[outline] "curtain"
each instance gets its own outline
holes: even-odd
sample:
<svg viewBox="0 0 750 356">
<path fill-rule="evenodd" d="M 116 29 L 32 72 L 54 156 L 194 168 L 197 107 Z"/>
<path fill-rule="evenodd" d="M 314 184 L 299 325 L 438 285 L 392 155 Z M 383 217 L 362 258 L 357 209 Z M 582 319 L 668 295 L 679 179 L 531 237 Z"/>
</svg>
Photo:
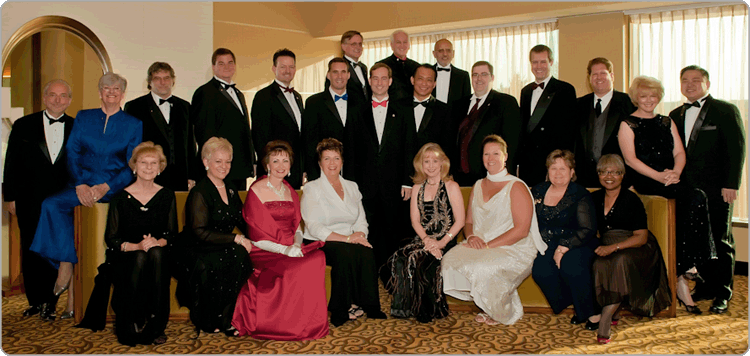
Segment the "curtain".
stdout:
<svg viewBox="0 0 750 356">
<path fill-rule="evenodd" d="M 740 5 L 708 7 L 630 15 L 630 80 L 641 75 L 655 77 L 661 81 L 665 89 L 664 98 L 655 111 L 666 114 L 687 100 L 681 95 L 679 72 L 684 66 L 696 64 L 706 69 L 710 75 L 710 85 L 709 92 L 712 96 L 736 104 L 742 116 L 744 126 L 747 130 L 748 94 L 748 13 L 747 5 Z M 747 221 L 748 214 L 747 191 L 747 158 L 746 158 L 741 188 L 734 206 L 734 219 Z"/>
</svg>

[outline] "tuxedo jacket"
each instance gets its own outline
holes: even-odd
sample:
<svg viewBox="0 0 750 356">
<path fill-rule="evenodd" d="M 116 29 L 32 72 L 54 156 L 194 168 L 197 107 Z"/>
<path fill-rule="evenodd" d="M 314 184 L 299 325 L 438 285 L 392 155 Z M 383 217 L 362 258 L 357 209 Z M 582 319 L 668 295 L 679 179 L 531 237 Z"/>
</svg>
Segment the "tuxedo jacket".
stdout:
<svg viewBox="0 0 750 356">
<path fill-rule="evenodd" d="M 17 210 L 20 219 L 27 208 L 37 211 L 35 215 L 37 221 L 41 202 L 46 198 L 64 189 L 71 180 L 67 168 L 67 156 L 66 147 L 73 125 L 74 119 L 66 114 L 63 116 L 64 124 L 64 141 L 55 161 L 53 163 L 47 145 L 43 120 L 47 120 L 41 111 L 23 117 L 15 121 L 10 133 L 5 159 L 4 170 L 3 197 L 6 202 L 15 201 Z"/>
<path fill-rule="evenodd" d="M 518 176 L 529 186 L 533 186 L 545 180 L 547 170 L 546 165 L 546 158 L 554 149 L 573 149 L 577 127 L 575 117 L 576 95 L 574 87 L 568 83 L 552 77 L 545 87 L 539 100 L 533 115 L 531 113 L 531 101 L 532 93 L 531 82 L 521 90 L 520 107 L 523 135 L 520 145 L 520 156 L 518 160 Z M 533 122 L 529 131 L 529 122 Z"/>
<path fill-rule="evenodd" d="M 242 111 L 237 107 L 236 103 L 217 79 L 213 78 L 208 82 L 195 90 L 190 107 L 190 120 L 194 127 L 195 137 L 198 144 L 198 152 L 201 152 L 203 144 L 210 138 L 215 136 L 225 138 L 232 144 L 233 154 L 231 169 L 226 179 L 237 180 L 253 176 L 253 165 L 255 161 L 255 154 L 250 129 L 249 114 L 244 96 L 241 92 L 235 91 L 242 107 Z"/>
<path fill-rule="evenodd" d="M 402 185 L 411 186 L 412 182 L 410 177 L 413 172 L 413 141 L 414 135 L 407 120 L 414 117 L 410 101 L 408 106 L 403 105 L 403 102 L 391 102 L 389 99 L 382 139 L 378 141 L 376 129 L 371 105 L 367 109 L 362 121 L 354 128 L 356 140 L 353 147 L 355 160 L 343 164 L 355 167 L 354 180 L 358 185 L 364 199 L 383 198 L 391 198 L 399 200 Z M 344 151 L 348 150 L 345 144 Z"/>
<path fill-rule="evenodd" d="M 507 142 L 508 156 L 506 164 L 509 173 L 514 174 L 518 151 L 518 144 L 522 130 L 519 107 L 515 97 L 491 89 L 484 103 L 479 108 L 478 116 L 469 132 L 470 137 L 468 153 L 471 182 L 484 177 L 486 173 L 482 159 L 483 151 L 482 142 L 487 135 L 494 134 L 500 135 Z M 460 143 L 462 138 L 458 132 L 459 125 L 466 117 L 469 110 L 474 104 L 471 100 L 471 94 L 456 103 L 454 109 L 454 130 L 455 154 L 451 166 L 454 172 L 459 171 L 461 166 L 460 157 Z"/>
<path fill-rule="evenodd" d="M 452 157 L 456 148 L 455 136 L 456 136 L 448 104 L 443 103 L 434 98 L 430 99 L 419 127 L 416 127 L 416 122 L 414 114 L 413 98 L 408 99 L 401 101 L 401 105 L 407 108 L 406 113 L 406 122 L 409 128 L 410 133 L 414 135 L 413 152 L 409 154 L 413 157 L 424 144 L 432 142 L 439 144 L 448 157 Z M 409 167 L 413 166 L 410 162 Z"/>
<path fill-rule="evenodd" d="M 353 149 L 356 138 L 354 129 L 363 119 L 367 108 L 362 101 L 355 100 L 359 96 L 349 96 L 347 103 L 347 111 L 346 126 L 339 114 L 329 90 L 325 89 L 324 91 L 311 96 L 306 100 L 304 113 L 302 119 L 303 165 L 309 181 L 316 179 L 320 176 L 320 169 L 316 149 L 318 143 L 324 138 L 334 138 L 343 143 L 343 163 L 342 174 L 345 179 L 354 180 L 354 168 L 356 156 Z"/>
<path fill-rule="evenodd" d="M 745 152 L 745 140 L 744 129 L 738 108 L 730 103 L 716 99 L 709 95 L 703 103 L 691 133 L 686 133 L 684 128 L 685 118 L 685 106 L 680 107 L 670 112 L 670 116 L 675 123 L 683 143 L 687 142 L 686 153 L 686 163 L 682 176 L 691 186 L 701 188 L 710 196 L 720 194 L 721 188 L 739 189 Z"/>
<path fill-rule="evenodd" d="M 399 59 L 393 54 L 392 55 L 378 62 L 386 64 L 391 68 L 393 81 L 389 89 L 389 100 L 398 101 L 407 98 L 411 98 L 413 95 L 413 86 L 411 83 L 411 78 L 419 65 L 419 63 L 409 58 L 404 62 Z"/>
<path fill-rule="evenodd" d="M 577 183 L 587 187 L 600 187 L 596 167 L 598 162 L 594 157 L 592 136 L 595 115 L 594 104 L 594 93 L 590 93 L 577 99 L 576 114 L 576 120 L 577 134 L 574 149 L 576 164 Z M 603 113 L 606 109 L 605 126 L 601 155 L 612 154 L 622 155 L 618 140 L 619 123 L 630 116 L 636 109 L 628 95 L 615 90 L 607 108 L 602 108 Z"/>
<path fill-rule="evenodd" d="M 294 154 L 290 175 L 287 180 L 295 189 L 299 189 L 302 182 L 302 149 L 300 127 L 295 119 L 293 110 L 279 85 L 274 81 L 268 86 L 258 91 L 253 100 L 251 109 L 252 135 L 258 159 L 262 160 L 264 156 L 263 150 L 268 142 L 275 140 L 282 140 L 288 142 L 292 147 Z M 300 113 L 304 114 L 303 102 L 299 93 L 294 90 L 293 95 Z M 257 168 L 257 175 L 261 176 L 267 174 L 265 165 L 261 162 Z"/>
<path fill-rule="evenodd" d="M 448 101 L 446 104 L 450 107 L 452 107 L 453 103 L 466 97 L 471 95 L 471 84 L 469 72 L 456 67 L 451 64 L 450 77 L 448 96 Z M 437 88 L 432 91 L 432 96 L 437 96 Z M 437 72 L 437 64 L 433 65 L 433 67 Z"/>
<path fill-rule="evenodd" d="M 187 191 L 187 179 L 196 180 L 201 177 L 197 157 L 195 139 L 193 128 L 189 121 L 190 105 L 187 101 L 172 95 L 169 124 L 165 119 L 161 111 L 153 98 L 153 94 L 149 93 L 124 104 L 124 111 L 139 119 L 143 122 L 143 142 L 150 141 L 161 146 L 167 159 L 167 168 L 156 177 L 155 182 L 174 191 Z"/>
</svg>

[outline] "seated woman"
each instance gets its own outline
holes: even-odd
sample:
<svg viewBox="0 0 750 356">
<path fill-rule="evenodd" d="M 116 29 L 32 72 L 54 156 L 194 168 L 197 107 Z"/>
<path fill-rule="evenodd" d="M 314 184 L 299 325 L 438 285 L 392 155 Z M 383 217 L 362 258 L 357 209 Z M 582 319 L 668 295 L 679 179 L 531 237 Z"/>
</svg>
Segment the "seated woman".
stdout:
<svg viewBox="0 0 750 356">
<path fill-rule="evenodd" d="M 575 314 L 571 320 L 572 325 L 586 321 L 586 329 L 593 330 L 597 328 L 596 318 L 589 318 L 595 315 L 591 277 L 591 265 L 595 256 L 594 250 L 598 245 L 598 241 L 595 237 L 596 231 L 596 223 L 591 195 L 584 187 L 575 183 L 575 162 L 573 154 L 566 150 L 555 150 L 548 155 L 546 164 L 548 169 L 547 182 L 540 183 L 532 188 L 541 236 L 548 246 L 545 254 L 540 253 L 534 261 L 532 275 L 556 315 L 573 303 Z"/>
<path fill-rule="evenodd" d="M 264 149 L 265 154 L 262 161 L 270 175 L 261 177 L 252 184 L 247 196 L 243 212 L 253 244 L 257 247 L 250 254 L 255 270 L 242 286 L 231 324 L 239 331 L 239 335 L 249 335 L 255 338 L 287 341 L 316 339 L 328 336 L 329 328 L 326 306 L 325 283 L 325 253 L 319 249 L 325 242 L 318 241 L 302 246 L 303 234 L 300 228 L 301 217 L 298 193 L 283 179 L 289 174 L 293 153 L 290 145 L 284 141 L 275 140 L 268 143 Z"/>
<path fill-rule="evenodd" d="M 133 149 L 142 141 L 142 122 L 121 110 L 120 105 L 126 89 L 127 81 L 119 75 L 109 72 L 100 77 L 98 85 L 101 108 L 80 111 L 77 115 L 66 145 L 67 164 L 72 182 L 68 188 L 44 200 L 37 229 L 30 249 L 48 260 L 59 272 L 54 288 L 54 294 L 41 313 L 41 318 L 51 320 L 55 318 L 55 308 L 59 297 L 69 286 L 74 264 L 78 262 L 74 242 L 74 229 L 73 216 L 74 208 L 79 205 L 93 207 L 96 202 L 109 202 L 113 195 L 132 182 L 133 178 L 128 165 Z M 73 312 L 71 308 L 62 316 L 68 318 L 73 317 Z"/>
<path fill-rule="evenodd" d="M 594 250 L 598 256 L 593 263 L 594 288 L 598 304 L 603 306 L 597 337 L 598 343 L 607 344 L 610 340 L 610 325 L 617 325 L 619 309 L 623 307 L 638 315 L 651 317 L 671 305 L 671 293 L 665 266 L 657 239 L 647 230 L 647 216 L 642 203 L 636 194 L 626 189 L 622 189 L 622 183 L 625 166 L 621 156 L 614 154 L 601 156 L 597 166 L 600 183 L 604 188 L 592 193 L 602 244 Z"/>
<path fill-rule="evenodd" d="M 660 115 L 653 112 L 665 93 L 662 84 L 654 78 L 642 76 L 634 79 L 629 90 L 629 95 L 637 110 L 620 124 L 618 139 L 625 163 L 635 171 L 632 181 L 637 192 L 641 194 L 656 195 L 676 199 L 677 267 L 677 297 L 689 313 L 696 314 L 702 313 L 692 298 L 688 284 L 689 279 L 700 279 L 697 267 L 716 257 L 716 247 L 712 235 L 706 193 L 699 189 L 690 187 L 679 181 L 686 162 L 685 150 L 676 126 L 669 117 Z"/>
<path fill-rule="evenodd" d="M 167 338 L 164 333 L 170 312 L 170 274 L 168 262 L 168 241 L 178 232 L 177 221 L 176 204 L 174 192 L 154 183 L 154 179 L 166 167 L 167 161 L 161 147 L 149 141 L 139 144 L 133 151 L 130 166 L 136 174 L 136 181 L 114 196 L 109 205 L 107 225 L 104 238 L 109 249 L 115 273 L 112 305 L 116 315 L 115 330 L 120 343 L 132 346 L 139 344 L 163 344 Z"/>
<path fill-rule="evenodd" d="M 450 161 L 437 143 L 426 143 L 413 159 L 415 173 L 410 206 L 410 214 L 412 225 L 417 236 L 409 240 L 407 245 L 398 250 L 389 260 L 392 276 L 389 284 L 393 285 L 393 297 L 391 307 L 391 316 L 403 318 L 415 316 L 419 322 L 427 323 L 436 318 L 443 318 L 449 314 L 446 298 L 443 292 L 443 279 L 440 267 L 440 260 L 456 243 L 455 237 L 463 227 L 465 217 L 462 193 L 457 183 L 449 175 Z"/>
<path fill-rule="evenodd" d="M 243 233 L 235 233 L 234 230 L 245 231 L 246 227 L 241 215 L 242 203 L 237 190 L 232 186 L 225 179 L 231 167 L 232 157 L 232 147 L 228 140 L 212 136 L 203 146 L 201 154 L 203 163 L 206 169 L 206 177 L 197 183 L 189 192 L 185 208 L 185 224 L 180 241 L 175 242 L 175 250 L 172 254 L 175 265 L 173 270 L 178 282 L 176 296 L 180 305 L 190 308 L 190 318 L 197 331 L 214 332 L 224 331 L 228 335 L 235 335 L 236 331 L 230 325 L 237 297 L 243 282 L 247 279 L 252 269 L 248 254 L 253 248 L 250 242 Z"/>
<path fill-rule="evenodd" d="M 464 232 L 466 240 L 446 253 L 442 262 L 442 269 L 445 293 L 461 300 L 472 300 L 484 311 L 475 316 L 475 321 L 495 325 L 499 323 L 510 325 L 522 317 L 524 311 L 516 289 L 530 273 L 536 252 L 544 253 L 546 246 L 539 233 L 531 194 L 523 181 L 507 173 L 505 166 L 507 155 L 507 143 L 498 135 L 488 135 L 483 141 L 483 163 L 488 172 L 486 178 L 477 181 L 472 188 Z"/>
<path fill-rule="evenodd" d="M 331 323 L 335 326 L 340 326 L 349 320 L 353 320 L 361 316 L 366 312 L 369 318 L 387 318 L 380 308 L 377 272 L 372 246 L 367 240 L 368 226 L 357 183 L 341 178 L 343 144 L 334 138 L 328 138 L 321 141 L 316 149 L 322 174 L 320 178 L 306 183 L 301 201 L 301 214 L 305 224 L 304 239 L 326 242 L 322 249 L 326 257 L 326 263 L 331 266 L 331 298 L 327 308 L 331 313 Z"/>
</svg>

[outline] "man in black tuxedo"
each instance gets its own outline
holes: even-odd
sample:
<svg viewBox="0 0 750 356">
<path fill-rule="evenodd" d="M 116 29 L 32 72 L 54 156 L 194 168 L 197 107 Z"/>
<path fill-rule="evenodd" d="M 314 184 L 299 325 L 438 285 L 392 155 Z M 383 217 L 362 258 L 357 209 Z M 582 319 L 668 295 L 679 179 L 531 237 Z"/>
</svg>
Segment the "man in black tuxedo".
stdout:
<svg viewBox="0 0 750 356">
<path fill-rule="evenodd" d="M 491 134 L 498 134 L 507 142 L 508 154 L 506 165 L 509 173 L 515 174 L 514 168 L 517 160 L 519 140 L 522 130 L 518 103 L 514 97 L 491 89 L 494 78 L 494 68 L 488 61 L 478 61 L 472 67 L 472 85 L 475 93 L 457 102 L 453 110 L 454 128 L 457 132 L 455 141 L 457 146 L 455 155 L 451 165 L 454 179 L 460 186 L 472 186 L 479 179 L 483 178 L 486 174 L 482 159 L 483 151 L 482 142 L 485 137 Z"/>
<path fill-rule="evenodd" d="M 413 147 L 413 152 L 409 153 L 412 158 L 424 144 L 431 142 L 438 143 L 449 158 L 455 153 L 455 132 L 451 118 L 451 114 L 448 105 L 438 100 L 432 94 L 436 84 L 435 80 L 437 73 L 433 66 L 425 64 L 418 66 L 410 81 L 414 87 L 413 97 L 404 101 L 404 106 L 413 108 L 408 113 L 407 121 L 411 133 L 416 136 Z"/>
<path fill-rule="evenodd" d="M 52 320 L 56 318 L 53 290 L 58 272 L 48 261 L 29 249 L 32 243 L 41 211 L 41 205 L 44 199 L 64 189 L 70 178 L 67 169 L 67 156 L 64 148 L 73 125 L 73 118 L 64 113 L 71 103 L 72 91 L 67 82 L 58 79 L 47 83 L 43 92 L 46 110 L 25 116 L 15 121 L 10 134 L 5 158 L 3 192 L 3 197 L 10 214 L 17 215 L 21 240 L 21 261 L 25 292 L 30 307 L 23 312 L 24 316 L 40 315 L 44 320 Z"/>
<path fill-rule="evenodd" d="M 384 266 L 387 260 L 399 247 L 399 242 L 404 238 L 411 235 L 409 226 L 408 203 L 404 203 L 411 197 L 411 181 L 412 137 L 407 120 L 412 107 L 390 100 L 388 92 L 389 86 L 392 82 L 391 69 L 383 63 L 376 63 L 370 70 L 370 83 L 373 93 L 371 104 L 367 106 L 366 113 L 360 123 L 354 128 L 356 139 L 353 149 L 357 160 L 344 165 L 354 165 L 356 170 L 354 179 L 359 187 L 369 227 L 369 240 L 372 244 L 381 280 L 386 286 L 391 274 L 390 268 Z"/>
<path fill-rule="evenodd" d="M 732 211 L 732 204 L 737 197 L 737 191 L 740 186 L 745 150 L 745 139 L 743 126 L 738 108 L 733 104 L 713 98 L 708 92 L 710 86 L 709 73 L 695 64 L 682 69 L 680 73 L 682 93 L 689 102 L 669 113 L 686 147 L 686 164 L 682 173 L 682 179 L 690 186 L 703 190 L 707 196 L 712 235 L 715 242 L 718 258 L 698 267 L 699 271 L 703 278 L 703 282 L 698 281 L 694 290 L 693 297 L 695 301 L 709 299 L 714 299 L 710 311 L 718 314 L 726 312 L 728 308 L 728 300 L 732 297 L 735 256 L 735 245 L 731 227 Z"/>
<path fill-rule="evenodd" d="M 432 93 L 435 98 L 451 107 L 456 101 L 471 95 L 471 87 L 470 78 L 468 72 L 452 65 L 451 62 L 454 57 L 454 52 L 452 44 L 448 39 L 440 39 L 435 44 L 433 54 L 437 61 L 434 67 L 437 72 L 436 85 Z"/>
<path fill-rule="evenodd" d="M 302 119 L 303 165 L 308 181 L 316 179 L 320 176 L 320 168 L 318 164 L 316 149 L 317 144 L 324 138 L 335 138 L 341 142 L 344 147 L 342 175 L 345 179 L 354 180 L 355 165 L 357 164 L 356 157 L 354 153 L 354 142 L 358 139 L 355 135 L 355 128 L 366 114 L 366 103 L 357 100 L 358 96 L 349 96 L 347 92 L 347 82 L 350 76 L 348 63 L 342 57 L 334 57 L 328 64 L 327 78 L 330 82 L 330 86 L 322 92 L 313 95 L 307 99 Z"/>
<path fill-rule="evenodd" d="M 576 162 L 577 183 L 586 187 L 595 188 L 601 187 L 596 169 L 597 163 L 600 157 L 607 154 L 615 154 L 622 155 L 618 141 L 617 135 L 621 121 L 625 119 L 636 110 L 629 96 L 625 93 L 613 90 L 614 75 L 612 62 L 602 57 L 598 57 L 589 61 L 587 69 L 589 82 L 594 92 L 577 99 L 576 117 L 577 121 L 577 134 L 574 151 Z"/>
<path fill-rule="evenodd" d="M 233 146 L 233 156 L 231 169 L 226 178 L 237 189 L 245 191 L 247 178 L 254 176 L 253 166 L 255 162 L 255 154 L 250 130 L 249 115 L 244 96 L 232 81 L 236 68 L 235 56 L 229 49 L 219 48 L 212 54 L 212 68 L 214 76 L 210 81 L 197 89 L 193 96 L 190 109 L 190 120 L 193 125 L 197 143 L 199 156 L 203 145 L 208 139 L 215 136 L 226 138 Z"/>
<path fill-rule="evenodd" d="M 276 79 L 268 86 L 258 91 L 253 100 L 251 111 L 253 143 L 258 157 L 264 157 L 263 150 L 268 142 L 275 140 L 283 140 L 289 143 L 294 151 L 293 163 L 287 180 L 296 190 L 301 187 L 303 174 L 301 133 L 302 115 L 304 109 L 301 95 L 291 87 L 291 82 L 294 78 L 296 71 L 296 57 L 294 53 L 285 48 L 274 52 L 272 70 Z M 266 168 L 260 163 L 257 168 L 258 176 L 267 174 Z"/>
<path fill-rule="evenodd" d="M 544 181 L 547 173 L 546 158 L 550 152 L 556 149 L 573 149 L 576 130 L 575 110 L 576 102 L 576 95 L 574 87 L 568 83 L 559 80 L 551 76 L 550 68 L 553 64 L 553 54 L 550 48 L 541 44 L 533 47 L 530 52 L 530 60 L 535 82 L 529 84 L 521 90 L 520 107 L 523 132 L 517 163 L 518 176 L 530 187 Z"/>
<path fill-rule="evenodd" d="M 150 141 L 161 146 L 167 159 L 167 168 L 156 177 L 155 182 L 174 191 L 187 191 L 195 185 L 196 178 L 200 176 L 198 171 L 195 138 L 192 126 L 189 121 L 190 104 L 186 101 L 171 94 L 175 81 L 175 74 L 173 68 L 166 62 L 155 62 L 148 68 L 147 75 L 148 88 L 152 92 L 124 104 L 124 111 L 139 119 L 143 122 L 143 142 Z"/>
<path fill-rule="evenodd" d="M 409 35 L 402 30 L 397 30 L 391 34 L 391 47 L 393 51 L 392 55 L 378 62 L 386 64 L 391 68 L 393 81 L 389 90 L 389 100 L 394 101 L 399 101 L 406 98 L 411 98 L 413 91 L 413 86 L 409 80 L 419 65 L 416 61 L 407 58 L 407 54 L 410 47 Z"/>
</svg>

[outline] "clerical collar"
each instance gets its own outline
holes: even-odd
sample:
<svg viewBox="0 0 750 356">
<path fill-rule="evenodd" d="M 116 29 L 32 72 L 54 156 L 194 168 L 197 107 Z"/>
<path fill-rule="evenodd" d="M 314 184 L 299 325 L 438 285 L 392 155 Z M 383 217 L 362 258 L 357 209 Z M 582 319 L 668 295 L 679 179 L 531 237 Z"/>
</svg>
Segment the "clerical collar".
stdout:
<svg viewBox="0 0 750 356">
<path fill-rule="evenodd" d="M 352 57 L 350 57 L 346 55 L 344 55 L 344 58 L 350 62 L 351 62 L 356 65 L 357 63 L 358 65 L 359 61 L 351 58 Z"/>
<path fill-rule="evenodd" d="M 227 82 L 219 78 L 215 75 L 214 74 L 214 78 L 220 82 L 221 83 L 227 85 L 231 85 L 236 84 L 232 81 L 231 83 L 227 83 Z"/>
<path fill-rule="evenodd" d="M 151 91 L 152 98 L 153 98 L 157 105 L 158 107 L 160 100 L 160 99 L 165 100 L 167 100 L 173 96 L 173 95 L 170 94 L 167 98 L 162 98 L 158 95 Z"/>
<path fill-rule="evenodd" d="M 58 120 L 64 116 L 65 115 L 64 111 L 59 117 L 53 117 L 49 111 L 45 109 L 45 114 L 46 114 L 48 118 L 56 120 Z"/>
</svg>

